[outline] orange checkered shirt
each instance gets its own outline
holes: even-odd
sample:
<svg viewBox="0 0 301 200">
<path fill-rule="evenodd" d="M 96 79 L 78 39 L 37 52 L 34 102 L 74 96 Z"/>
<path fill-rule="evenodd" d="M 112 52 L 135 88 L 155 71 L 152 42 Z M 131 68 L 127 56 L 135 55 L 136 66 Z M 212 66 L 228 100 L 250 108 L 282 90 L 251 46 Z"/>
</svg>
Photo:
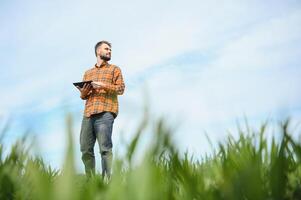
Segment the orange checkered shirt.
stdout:
<svg viewBox="0 0 301 200">
<path fill-rule="evenodd" d="M 105 89 L 93 89 L 84 99 L 86 100 L 84 114 L 87 118 L 94 114 L 100 113 L 106 111 L 111 112 L 117 116 L 118 114 L 118 99 L 117 95 L 123 95 L 125 87 L 120 67 L 105 62 L 100 66 L 96 65 L 92 68 L 86 71 L 83 78 L 83 81 L 100 81 L 106 84 Z"/>
</svg>

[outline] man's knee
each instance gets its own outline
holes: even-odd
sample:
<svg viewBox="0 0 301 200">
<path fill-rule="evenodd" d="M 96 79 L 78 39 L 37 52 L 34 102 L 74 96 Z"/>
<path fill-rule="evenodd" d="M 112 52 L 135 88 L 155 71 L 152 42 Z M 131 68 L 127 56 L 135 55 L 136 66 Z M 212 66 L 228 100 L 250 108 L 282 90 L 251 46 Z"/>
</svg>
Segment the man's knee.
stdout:
<svg viewBox="0 0 301 200">
<path fill-rule="evenodd" d="M 99 145 L 100 154 L 103 155 L 107 154 L 112 153 L 112 151 L 113 145 L 111 140 L 102 140 L 100 146 Z"/>
<path fill-rule="evenodd" d="M 96 158 L 95 157 L 93 149 L 92 150 L 90 149 L 86 150 L 82 150 L 82 160 L 84 161 L 92 159 Z"/>
<path fill-rule="evenodd" d="M 101 156 L 111 156 L 112 154 L 112 149 L 107 149 L 109 150 L 103 150 L 100 152 Z"/>
<path fill-rule="evenodd" d="M 101 151 L 100 154 L 103 156 L 107 155 L 111 155 L 112 153 L 112 149 L 108 149 L 108 150 Z"/>
</svg>

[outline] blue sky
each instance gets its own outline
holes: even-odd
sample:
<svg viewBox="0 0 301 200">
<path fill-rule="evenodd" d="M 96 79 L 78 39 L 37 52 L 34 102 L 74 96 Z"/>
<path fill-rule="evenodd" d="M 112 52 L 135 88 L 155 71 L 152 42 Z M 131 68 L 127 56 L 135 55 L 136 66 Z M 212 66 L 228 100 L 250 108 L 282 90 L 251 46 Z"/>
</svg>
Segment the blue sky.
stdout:
<svg viewBox="0 0 301 200">
<path fill-rule="evenodd" d="M 79 171 L 83 170 L 81 162 L 78 141 L 81 120 L 84 103 L 71 83 L 81 80 L 83 73 L 95 63 L 94 44 L 103 39 L 113 42 L 112 63 L 117 64 L 122 70 L 126 84 L 125 94 L 120 97 L 120 114 L 114 123 L 114 151 L 121 156 L 124 149 L 124 143 L 129 142 L 142 116 L 146 95 L 153 119 L 162 115 L 172 124 L 179 124 L 173 138 L 181 151 L 187 150 L 198 156 L 210 151 L 210 146 L 206 139 L 205 130 L 215 144 L 227 136 L 227 130 L 234 131 L 237 121 L 242 121 L 245 115 L 254 127 L 267 119 L 278 121 L 290 115 L 296 125 L 301 119 L 301 78 L 301 2 L 295 1 L 181 1 L 82 1 L 4 1 L 0 2 L 0 57 L 0 80 L 2 97 L 0 105 L 1 126 L 10 120 L 10 128 L 4 140 L 7 148 L 28 129 L 37 142 L 35 147 L 49 164 L 57 168 L 61 166 L 65 144 L 65 114 L 70 111 L 74 117 L 74 138 L 76 146 L 77 164 Z M 151 139 L 151 131 L 147 132 L 144 141 Z"/>
</svg>

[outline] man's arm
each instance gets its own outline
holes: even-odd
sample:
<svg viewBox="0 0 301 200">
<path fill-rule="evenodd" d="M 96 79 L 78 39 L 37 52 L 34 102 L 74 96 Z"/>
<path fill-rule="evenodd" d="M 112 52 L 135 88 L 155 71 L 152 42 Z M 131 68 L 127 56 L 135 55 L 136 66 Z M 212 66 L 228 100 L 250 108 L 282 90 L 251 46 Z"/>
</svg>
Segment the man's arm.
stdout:
<svg viewBox="0 0 301 200">
<path fill-rule="evenodd" d="M 92 87 L 91 84 L 84 84 L 83 88 L 76 87 L 80 90 L 80 93 L 81 91 L 80 98 L 83 100 L 89 99 L 87 98 L 91 95 L 92 91 Z"/>
<path fill-rule="evenodd" d="M 83 100 L 89 99 L 87 98 L 91 95 L 92 91 L 92 85 L 90 84 L 84 84 L 84 86 L 82 87 L 83 88 L 77 87 L 79 90 L 81 94 L 80 93 L 80 98 Z M 85 72 L 83 79 L 83 81 L 87 81 L 87 77 Z"/>
</svg>

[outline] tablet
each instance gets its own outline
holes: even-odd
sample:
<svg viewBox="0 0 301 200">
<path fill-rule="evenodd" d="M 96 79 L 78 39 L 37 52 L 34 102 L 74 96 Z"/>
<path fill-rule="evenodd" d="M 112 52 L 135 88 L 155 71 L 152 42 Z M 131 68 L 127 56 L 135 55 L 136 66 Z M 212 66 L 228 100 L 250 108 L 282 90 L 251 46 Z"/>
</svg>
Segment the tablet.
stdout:
<svg viewBox="0 0 301 200">
<path fill-rule="evenodd" d="M 77 82 L 72 84 L 75 86 L 77 86 L 81 88 L 85 85 L 83 84 L 90 84 L 93 82 L 91 81 L 84 81 L 82 82 Z"/>
</svg>

